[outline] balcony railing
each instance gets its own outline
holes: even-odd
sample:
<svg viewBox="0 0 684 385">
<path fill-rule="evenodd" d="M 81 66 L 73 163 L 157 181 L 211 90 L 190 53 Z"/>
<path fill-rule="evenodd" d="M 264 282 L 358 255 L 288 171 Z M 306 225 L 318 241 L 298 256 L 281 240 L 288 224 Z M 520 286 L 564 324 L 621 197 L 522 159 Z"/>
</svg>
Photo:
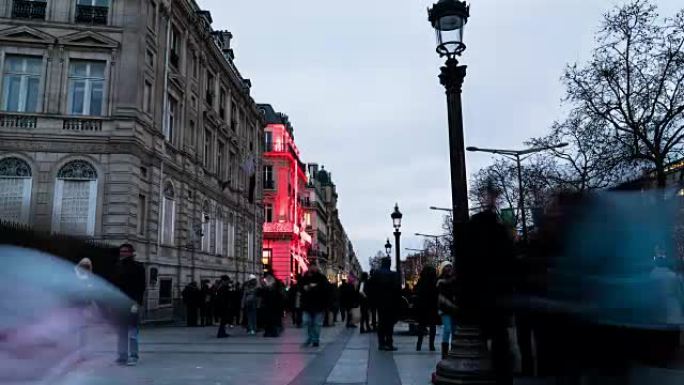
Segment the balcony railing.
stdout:
<svg viewBox="0 0 684 385">
<path fill-rule="evenodd" d="M 275 185 L 274 180 L 264 180 L 263 185 L 263 187 L 264 189 L 273 190 L 275 189 Z"/>
<path fill-rule="evenodd" d="M 102 131 L 102 120 L 90 119 L 73 118 L 71 119 L 65 119 L 63 123 L 63 130 L 76 131 L 97 132 Z"/>
<path fill-rule="evenodd" d="M 0 127 L 15 128 L 36 128 L 37 122 L 37 118 L 34 116 L 28 116 L 8 114 L 0 114 Z"/>
<path fill-rule="evenodd" d="M 76 22 L 80 23 L 84 23 L 98 25 L 106 25 L 107 23 L 109 7 L 97 6 L 86 5 L 76 4 Z"/>
<path fill-rule="evenodd" d="M 13 0 L 12 17 L 14 18 L 31 19 L 44 20 L 46 15 L 46 9 L 47 1 L 37 1 L 17 0 Z"/>
</svg>

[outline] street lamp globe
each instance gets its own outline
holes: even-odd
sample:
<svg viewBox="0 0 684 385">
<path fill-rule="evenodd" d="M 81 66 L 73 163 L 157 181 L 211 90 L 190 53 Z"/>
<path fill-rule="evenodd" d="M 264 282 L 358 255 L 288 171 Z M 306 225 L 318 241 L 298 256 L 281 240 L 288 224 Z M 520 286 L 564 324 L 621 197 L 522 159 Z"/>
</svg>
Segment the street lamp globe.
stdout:
<svg viewBox="0 0 684 385">
<path fill-rule="evenodd" d="M 459 55 L 464 51 L 466 47 L 463 41 L 464 28 L 469 16 L 469 7 L 464 1 L 452 0 L 439 0 L 432 8 L 428 9 L 429 20 L 436 32 L 437 42 L 437 52 L 443 57 L 453 58 Z"/>
<path fill-rule="evenodd" d="M 391 215 L 391 216 L 393 223 L 394 228 L 398 231 L 401 226 L 401 221 L 403 216 L 401 212 L 399 211 L 398 204 L 395 204 L 394 210 Z"/>
<path fill-rule="evenodd" d="M 391 245 L 390 241 L 388 237 L 386 244 L 385 245 L 386 252 L 389 257 L 391 255 L 392 243 Z"/>
</svg>

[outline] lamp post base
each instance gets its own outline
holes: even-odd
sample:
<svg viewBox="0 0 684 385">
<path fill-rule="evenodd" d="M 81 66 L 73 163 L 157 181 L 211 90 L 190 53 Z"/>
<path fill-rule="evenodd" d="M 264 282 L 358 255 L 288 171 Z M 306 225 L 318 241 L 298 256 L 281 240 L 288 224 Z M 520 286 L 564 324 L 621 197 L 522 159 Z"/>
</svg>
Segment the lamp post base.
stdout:
<svg viewBox="0 0 684 385">
<path fill-rule="evenodd" d="M 486 342 L 479 327 L 472 325 L 464 325 L 466 326 L 457 327 L 452 337 L 451 350 L 447 358 L 440 361 L 437 366 L 436 371 L 433 375 L 432 382 L 436 385 L 463 385 L 467 384 L 480 385 L 496 385 L 496 379 Z"/>
</svg>

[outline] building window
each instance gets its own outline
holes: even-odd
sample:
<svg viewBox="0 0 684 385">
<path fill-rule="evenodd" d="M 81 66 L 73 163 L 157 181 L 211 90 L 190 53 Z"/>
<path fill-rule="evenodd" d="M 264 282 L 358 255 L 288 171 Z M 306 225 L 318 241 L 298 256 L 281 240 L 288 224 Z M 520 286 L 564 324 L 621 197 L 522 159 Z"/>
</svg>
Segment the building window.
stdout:
<svg viewBox="0 0 684 385">
<path fill-rule="evenodd" d="M 161 236 L 162 244 L 174 246 L 175 240 L 175 198 L 175 190 L 173 186 L 170 182 L 167 182 L 164 187 L 163 192 L 162 211 L 161 220 L 162 232 Z"/>
<path fill-rule="evenodd" d="M 231 123 L 230 125 L 232 130 L 237 133 L 239 129 L 239 113 L 235 103 L 233 101 L 231 104 Z"/>
<path fill-rule="evenodd" d="M 237 184 L 236 172 L 237 168 L 236 161 L 236 155 L 234 152 L 230 152 L 229 159 L 229 181 L 231 181 L 231 186 L 236 186 Z"/>
<path fill-rule="evenodd" d="M 138 200 L 137 225 L 137 233 L 142 236 L 144 233 L 146 218 L 146 196 L 139 193 Z"/>
<path fill-rule="evenodd" d="M 32 183 L 32 174 L 30 166 L 24 161 L 18 158 L 11 157 L 0 160 L 0 220 L 17 223 L 28 224 L 29 220 L 30 203 Z"/>
<path fill-rule="evenodd" d="M 42 66 L 42 57 L 24 56 L 6 55 L 3 73 L 3 110 L 15 112 L 38 112 L 40 87 Z"/>
<path fill-rule="evenodd" d="M 72 115 L 78 115 L 101 116 L 103 111 L 104 99 L 105 69 L 106 63 L 101 61 L 71 60 L 69 67 L 68 94 L 68 113 Z"/>
<path fill-rule="evenodd" d="M 263 188 L 266 189 L 274 189 L 275 187 L 274 181 L 273 178 L 273 166 L 271 165 L 265 165 L 263 168 Z"/>
<path fill-rule="evenodd" d="M 264 134 L 264 152 L 269 152 L 273 151 L 273 132 L 271 131 L 265 131 Z"/>
<path fill-rule="evenodd" d="M 194 79 L 198 79 L 199 77 L 199 60 L 197 54 L 193 51 L 192 57 L 193 65 L 192 75 Z"/>
<path fill-rule="evenodd" d="M 227 230 L 227 256 L 233 257 L 235 256 L 236 242 L 236 229 L 235 216 L 232 212 L 228 217 Z"/>
<path fill-rule="evenodd" d="M 202 206 L 201 221 L 202 226 L 201 243 L 201 251 L 209 252 L 210 248 L 210 239 L 211 229 L 209 211 L 209 201 L 204 201 Z"/>
<path fill-rule="evenodd" d="M 163 133 L 165 138 L 168 142 L 173 142 L 173 138 L 175 126 L 175 122 L 177 121 L 178 103 L 171 95 L 167 95 L 167 103 L 168 105 L 167 114 L 165 118 L 164 131 Z"/>
<path fill-rule="evenodd" d="M 189 121 L 190 141 L 189 139 L 190 146 L 194 148 L 196 144 L 196 128 L 194 119 Z"/>
<path fill-rule="evenodd" d="M 157 6 L 154 0 L 149 0 L 148 5 L 148 26 L 151 30 L 156 32 L 157 28 Z"/>
<path fill-rule="evenodd" d="M 172 286 L 173 282 L 172 278 L 159 278 L 159 305 L 170 305 L 172 302 Z"/>
<path fill-rule="evenodd" d="M 272 249 L 263 249 L 262 254 L 262 263 L 264 271 L 265 271 L 271 266 L 272 262 Z"/>
<path fill-rule="evenodd" d="M 28 19 L 43 20 L 45 19 L 47 2 L 44 0 L 14 0 L 12 10 L 12 17 L 15 18 Z"/>
<path fill-rule="evenodd" d="M 215 251 L 217 255 L 224 255 L 224 233 L 225 231 L 223 214 L 219 211 L 217 215 L 216 223 L 215 228 L 216 232 L 215 239 Z"/>
<path fill-rule="evenodd" d="M 77 0 L 76 9 L 76 22 L 79 23 L 95 24 L 100 25 L 106 25 L 107 23 L 109 7 L 109 0 Z"/>
<path fill-rule="evenodd" d="M 254 261 L 255 244 L 255 240 L 254 233 L 252 230 L 248 230 L 247 239 L 248 248 L 247 253 L 247 258 L 249 262 Z"/>
<path fill-rule="evenodd" d="M 269 223 L 273 222 L 273 205 L 271 204 L 266 204 L 264 210 L 265 208 L 265 222 Z"/>
<path fill-rule="evenodd" d="M 172 27 L 170 36 L 169 59 L 170 64 L 176 68 L 180 67 L 179 59 L 180 61 L 181 41 L 180 42 L 181 37 L 180 32 L 174 27 Z"/>
<path fill-rule="evenodd" d="M 207 76 L 206 97 L 206 103 L 213 107 L 214 103 L 215 85 L 215 80 L 214 76 L 211 72 L 207 71 Z"/>
<path fill-rule="evenodd" d="M 55 190 L 52 225 L 53 232 L 64 233 L 74 235 L 81 235 L 94 236 L 95 227 L 97 196 L 97 173 L 93 166 L 87 162 L 79 160 L 67 163 L 58 171 Z"/>
<path fill-rule="evenodd" d="M 146 113 L 151 113 L 152 111 L 152 84 L 149 80 L 145 80 L 144 84 L 143 97 L 143 111 Z"/>
<path fill-rule="evenodd" d="M 212 136 L 211 131 L 207 130 L 205 130 L 204 137 L 204 148 L 203 161 L 204 167 L 208 169 L 210 168 L 211 148 L 211 142 Z"/>
<path fill-rule="evenodd" d="M 220 89 L 219 106 L 219 115 L 224 121 L 226 118 L 226 93 L 224 89 Z"/>
<path fill-rule="evenodd" d="M 223 165 L 225 153 L 225 145 L 224 143 L 219 141 L 217 147 L 217 156 L 216 173 L 219 179 L 223 178 L 224 169 Z"/>
</svg>

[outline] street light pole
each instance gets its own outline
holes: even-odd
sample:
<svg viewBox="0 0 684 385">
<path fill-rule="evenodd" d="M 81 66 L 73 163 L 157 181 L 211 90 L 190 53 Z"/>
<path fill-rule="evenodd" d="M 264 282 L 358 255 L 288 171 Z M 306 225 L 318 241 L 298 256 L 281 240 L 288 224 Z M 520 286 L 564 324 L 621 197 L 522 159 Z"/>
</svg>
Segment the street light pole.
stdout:
<svg viewBox="0 0 684 385">
<path fill-rule="evenodd" d="M 526 214 L 522 176 L 522 170 L 521 161 L 533 154 L 549 150 L 561 148 L 568 146 L 568 143 L 560 143 L 555 145 L 539 147 L 535 147 L 523 150 L 497 149 L 487 149 L 475 147 L 468 147 L 467 150 L 471 152 L 482 152 L 495 154 L 504 156 L 515 161 L 516 162 L 518 183 L 519 197 L 519 201 L 518 206 L 520 211 L 522 226 L 522 230 L 523 240 L 526 245 L 528 242 L 528 232 Z"/>
<path fill-rule="evenodd" d="M 396 252 L 395 257 L 395 265 L 396 271 L 401 278 L 401 273 L 400 256 L 401 252 L 400 245 L 400 238 L 401 234 L 400 229 L 403 215 L 399 210 L 398 204 L 395 204 L 394 210 L 391 215 L 393 223 L 394 231 Z"/>
</svg>

